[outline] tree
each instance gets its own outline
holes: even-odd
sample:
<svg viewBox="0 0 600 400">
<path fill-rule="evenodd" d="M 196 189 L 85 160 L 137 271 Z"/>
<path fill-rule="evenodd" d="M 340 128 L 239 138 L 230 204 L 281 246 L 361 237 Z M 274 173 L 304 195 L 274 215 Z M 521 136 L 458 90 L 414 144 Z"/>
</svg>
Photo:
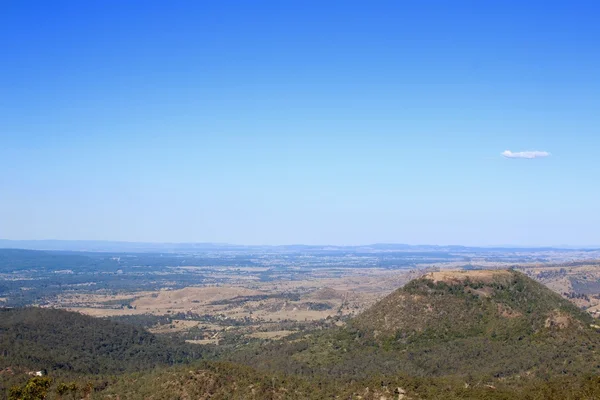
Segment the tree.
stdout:
<svg viewBox="0 0 600 400">
<path fill-rule="evenodd" d="M 9 400 L 44 400 L 46 396 L 52 382 L 51 378 L 45 377 L 34 377 L 27 382 L 22 388 L 17 386 L 12 387 L 9 392 Z"/>
</svg>

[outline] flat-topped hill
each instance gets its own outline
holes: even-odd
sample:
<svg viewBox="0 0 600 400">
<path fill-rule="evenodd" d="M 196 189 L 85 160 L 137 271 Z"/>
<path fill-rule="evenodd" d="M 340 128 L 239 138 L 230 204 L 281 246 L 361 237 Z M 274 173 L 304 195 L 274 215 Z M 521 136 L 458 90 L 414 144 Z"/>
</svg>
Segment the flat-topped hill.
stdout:
<svg viewBox="0 0 600 400">
<path fill-rule="evenodd" d="M 377 337 L 386 337 L 393 336 L 404 339 L 424 335 L 441 338 L 475 336 L 498 337 L 514 337 L 537 334 L 549 329 L 554 330 L 568 329 L 578 331 L 588 329 L 592 322 L 591 317 L 549 289 L 518 272 L 505 270 L 487 270 L 485 271 L 446 271 L 429 273 L 418 279 L 414 280 L 385 298 L 356 318 L 353 323 L 358 329 Z"/>
<path fill-rule="evenodd" d="M 400 373 L 410 376 L 450 376 L 454 375 L 487 378 L 548 377 L 600 372 L 600 335 L 589 315 L 547 288 L 518 272 L 510 270 L 488 271 L 445 271 L 426 274 L 392 293 L 352 320 L 345 327 L 310 334 L 302 338 L 292 337 L 286 342 L 263 348 L 253 355 L 244 358 L 254 365 L 270 367 L 280 371 L 306 371 L 357 378 Z"/>
</svg>

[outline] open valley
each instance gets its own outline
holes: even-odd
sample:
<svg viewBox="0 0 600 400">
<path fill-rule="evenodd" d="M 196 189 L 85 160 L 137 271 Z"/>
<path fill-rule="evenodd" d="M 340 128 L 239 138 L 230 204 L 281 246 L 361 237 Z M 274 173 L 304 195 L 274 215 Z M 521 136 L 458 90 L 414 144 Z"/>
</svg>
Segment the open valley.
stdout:
<svg viewBox="0 0 600 400">
<path fill-rule="evenodd" d="M 585 260 L 594 252 L 529 250 L 489 251 L 484 249 L 414 250 L 379 249 L 295 250 L 278 251 L 253 249 L 251 253 L 241 249 L 235 252 L 159 255 L 130 253 L 126 254 L 84 253 L 86 258 L 73 259 L 81 254 L 67 254 L 51 261 L 42 260 L 35 266 L 17 268 L 30 253 L 5 250 L 4 284 L 8 289 L 1 295 L 7 305 L 36 305 L 46 308 L 60 308 L 92 316 L 136 324 L 160 335 L 174 335 L 192 343 L 213 344 L 246 339 L 277 340 L 300 331 L 335 326 L 340 326 L 407 282 L 431 271 L 516 268 L 596 316 L 600 307 L 600 270 L 598 262 Z M 89 264 L 101 266 L 98 271 L 89 271 Z M 193 265 L 178 265 L 191 259 Z"/>
</svg>

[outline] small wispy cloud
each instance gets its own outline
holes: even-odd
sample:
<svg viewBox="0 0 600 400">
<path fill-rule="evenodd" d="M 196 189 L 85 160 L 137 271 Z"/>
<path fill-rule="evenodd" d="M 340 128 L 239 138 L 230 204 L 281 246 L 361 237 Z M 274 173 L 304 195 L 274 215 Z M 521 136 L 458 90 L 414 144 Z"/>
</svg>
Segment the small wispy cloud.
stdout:
<svg viewBox="0 0 600 400">
<path fill-rule="evenodd" d="M 514 159 L 528 159 L 543 158 L 552 155 L 548 152 L 544 151 L 530 151 L 514 152 L 507 150 L 501 153 L 503 157 Z"/>
</svg>

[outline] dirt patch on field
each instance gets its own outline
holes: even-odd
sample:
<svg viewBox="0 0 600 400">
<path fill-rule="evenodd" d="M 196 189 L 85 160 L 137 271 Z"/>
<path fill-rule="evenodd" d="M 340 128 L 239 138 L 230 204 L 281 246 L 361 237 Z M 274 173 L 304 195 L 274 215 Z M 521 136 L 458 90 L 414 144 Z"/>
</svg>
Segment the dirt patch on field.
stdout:
<svg viewBox="0 0 600 400">
<path fill-rule="evenodd" d="M 218 339 L 202 339 L 198 340 L 186 340 L 187 343 L 198 344 L 203 345 L 214 344 L 218 344 Z"/>
<path fill-rule="evenodd" d="M 254 338 L 265 339 L 280 339 L 295 333 L 295 331 L 285 330 L 281 330 L 279 331 L 259 332 L 255 332 L 247 336 L 249 336 Z"/>
<path fill-rule="evenodd" d="M 479 297 L 489 297 L 494 293 L 494 289 L 492 287 L 487 286 L 477 289 L 472 288 L 468 288 L 465 290 Z"/>
<path fill-rule="evenodd" d="M 64 309 L 68 311 L 77 312 L 87 315 L 95 317 L 108 317 L 117 316 L 136 315 L 145 314 L 146 312 L 142 310 L 128 309 L 106 308 L 84 307 L 65 307 Z M 166 310 L 158 310 L 161 311 L 166 312 Z"/>
<path fill-rule="evenodd" d="M 342 300 L 346 298 L 347 292 L 340 291 L 329 287 L 319 289 L 312 293 L 311 297 L 316 300 Z"/>
<path fill-rule="evenodd" d="M 173 333 L 186 331 L 192 328 L 199 326 L 200 323 L 198 321 L 180 320 L 174 320 L 169 323 L 170 324 L 156 325 L 149 330 L 153 333 Z"/>
<path fill-rule="evenodd" d="M 187 288 L 176 290 L 162 290 L 153 294 L 138 298 L 131 304 L 138 310 L 157 314 L 156 310 L 169 310 L 172 312 L 183 312 L 190 311 L 201 308 L 201 306 L 214 302 L 246 296 L 254 296 L 264 294 L 264 292 L 238 287 L 187 287 Z"/>
</svg>

